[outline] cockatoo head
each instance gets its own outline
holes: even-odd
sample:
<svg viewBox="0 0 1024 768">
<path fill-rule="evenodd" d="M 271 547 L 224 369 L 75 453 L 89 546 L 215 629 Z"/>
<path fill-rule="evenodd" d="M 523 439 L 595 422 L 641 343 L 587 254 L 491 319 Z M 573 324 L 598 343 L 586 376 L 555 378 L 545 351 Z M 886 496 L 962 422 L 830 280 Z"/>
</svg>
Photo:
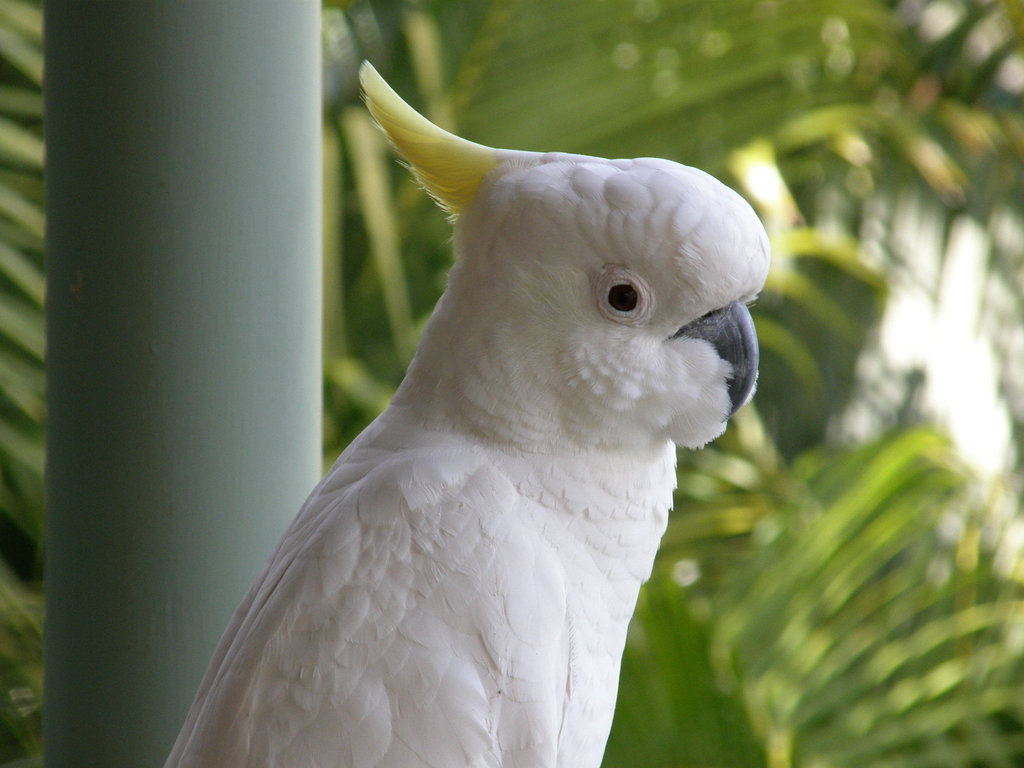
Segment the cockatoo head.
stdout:
<svg viewBox="0 0 1024 768">
<path fill-rule="evenodd" d="M 722 433 L 727 418 L 750 399 L 757 377 L 758 346 L 747 305 L 763 286 L 770 260 L 766 231 L 748 204 L 731 189 L 699 170 L 661 159 L 612 160 L 569 154 L 496 150 L 460 139 L 433 125 L 405 104 L 367 63 L 360 76 L 371 112 L 424 187 L 454 217 L 456 258 L 446 291 L 432 317 L 396 403 L 417 400 L 444 421 L 464 425 L 481 434 L 526 448 L 568 443 L 579 448 L 654 445 L 668 441 L 697 448 Z"/>
</svg>

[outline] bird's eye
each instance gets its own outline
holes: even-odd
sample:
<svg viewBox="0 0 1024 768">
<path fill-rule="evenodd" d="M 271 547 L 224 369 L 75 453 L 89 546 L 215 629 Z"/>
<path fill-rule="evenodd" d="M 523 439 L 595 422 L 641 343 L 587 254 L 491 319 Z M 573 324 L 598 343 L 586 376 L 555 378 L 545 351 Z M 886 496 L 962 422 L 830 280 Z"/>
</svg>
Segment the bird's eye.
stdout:
<svg viewBox="0 0 1024 768">
<path fill-rule="evenodd" d="M 653 316 L 655 300 L 654 292 L 642 275 L 630 268 L 623 265 L 608 264 L 598 272 L 592 273 L 593 295 L 598 311 L 606 318 L 615 323 L 633 327 L 644 326 Z"/>
<path fill-rule="evenodd" d="M 609 306 L 620 312 L 631 312 L 637 307 L 639 300 L 638 293 L 633 285 L 626 283 L 619 283 L 614 285 L 609 289 L 607 298 Z"/>
</svg>

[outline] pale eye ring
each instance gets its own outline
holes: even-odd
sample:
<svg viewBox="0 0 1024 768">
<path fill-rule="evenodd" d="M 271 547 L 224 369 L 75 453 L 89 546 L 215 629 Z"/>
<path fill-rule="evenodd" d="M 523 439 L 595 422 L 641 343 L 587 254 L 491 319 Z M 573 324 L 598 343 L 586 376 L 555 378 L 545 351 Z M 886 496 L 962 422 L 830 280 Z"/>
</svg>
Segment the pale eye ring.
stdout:
<svg viewBox="0 0 1024 768">
<path fill-rule="evenodd" d="M 641 275 L 622 265 L 606 265 L 593 275 L 594 296 L 598 311 L 606 318 L 620 324 L 635 326 L 643 325 L 652 317 L 654 308 L 654 294 L 649 285 Z"/>
</svg>

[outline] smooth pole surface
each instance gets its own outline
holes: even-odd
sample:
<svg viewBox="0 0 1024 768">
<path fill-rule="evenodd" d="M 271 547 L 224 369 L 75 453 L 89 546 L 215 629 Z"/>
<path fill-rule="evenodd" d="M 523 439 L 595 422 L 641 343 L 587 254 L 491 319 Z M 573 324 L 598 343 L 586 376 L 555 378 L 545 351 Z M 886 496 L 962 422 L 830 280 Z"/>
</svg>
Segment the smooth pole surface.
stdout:
<svg viewBox="0 0 1024 768">
<path fill-rule="evenodd" d="M 48 256 L 48 510 L 44 744 L 47 767 L 145 768 L 162 765 L 227 620 L 320 473 L 320 4 L 311 0 L 49 0 L 45 3 Z"/>
</svg>

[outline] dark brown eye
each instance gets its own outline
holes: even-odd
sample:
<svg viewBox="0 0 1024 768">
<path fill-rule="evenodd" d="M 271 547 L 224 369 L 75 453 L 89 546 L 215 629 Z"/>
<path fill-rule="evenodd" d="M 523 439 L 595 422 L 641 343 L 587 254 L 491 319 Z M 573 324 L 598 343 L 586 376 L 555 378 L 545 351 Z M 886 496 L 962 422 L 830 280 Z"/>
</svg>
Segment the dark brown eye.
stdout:
<svg viewBox="0 0 1024 768">
<path fill-rule="evenodd" d="M 626 283 L 614 284 L 609 290 L 608 295 L 608 304 L 614 309 L 621 312 L 630 312 L 636 308 L 639 300 L 638 294 L 634 286 Z"/>
</svg>

